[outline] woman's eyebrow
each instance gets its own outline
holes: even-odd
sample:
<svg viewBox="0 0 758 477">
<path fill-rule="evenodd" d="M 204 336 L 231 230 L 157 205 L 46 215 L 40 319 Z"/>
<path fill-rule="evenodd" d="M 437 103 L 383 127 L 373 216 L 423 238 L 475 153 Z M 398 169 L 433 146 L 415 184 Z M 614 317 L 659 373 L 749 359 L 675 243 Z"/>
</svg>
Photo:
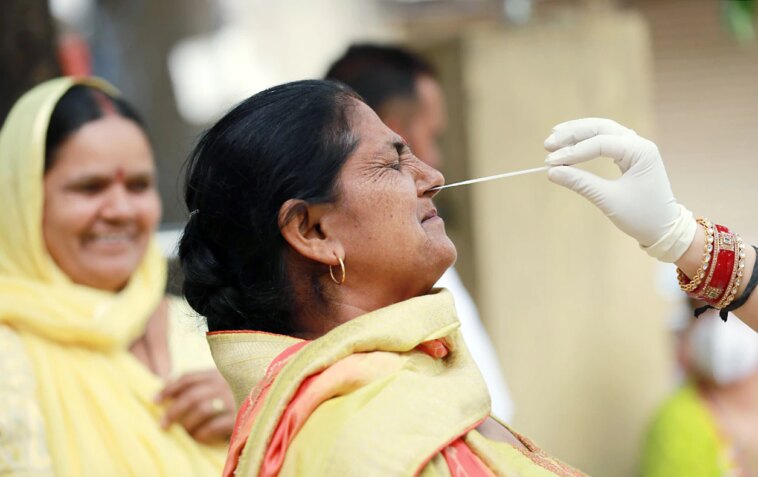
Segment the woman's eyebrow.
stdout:
<svg viewBox="0 0 758 477">
<path fill-rule="evenodd" d="M 125 176 L 125 180 L 147 180 L 152 179 L 156 176 L 155 171 L 139 171 L 141 172 L 136 172 L 129 174 L 128 172 Z"/>
<path fill-rule="evenodd" d="M 78 184 L 92 182 L 109 182 L 114 179 L 114 175 L 105 173 L 92 173 L 72 178 L 68 181 L 71 184 Z M 154 171 L 141 171 L 137 172 L 129 173 L 124 174 L 124 180 L 130 181 L 133 180 L 141 180 L 152 179 L 155 175 Z"/>
<path fill-rule="evenodd" d="M 406 142 L 400 138 L 394 138 L 393 140 L 389 141 L 388 145 L 394 149 L 398 154 L 402 154 L 404 151 L 408 146 Z"/>
<path fill-rule="evenodd" d="M 92 173 L 81 175 L 70 177 L 67 181 L 68 183 L 75 184 L 90 182 L 100 182 L 109 181 L 113 179 L 112 174 Z"/>
</svg>

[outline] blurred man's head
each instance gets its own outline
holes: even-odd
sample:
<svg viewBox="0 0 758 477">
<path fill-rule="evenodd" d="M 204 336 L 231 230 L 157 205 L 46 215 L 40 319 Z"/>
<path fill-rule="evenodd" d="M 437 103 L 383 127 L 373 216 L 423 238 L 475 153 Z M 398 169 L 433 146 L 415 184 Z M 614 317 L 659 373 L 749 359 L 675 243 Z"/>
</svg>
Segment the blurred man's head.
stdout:
<svg viewBox="0 0 758 477">
<path fill-rule="evenodd" d="M 441 165 L 441 156 L 438 145 L 438 141 L 446 126 L 446 114 L 444 98 L 434 70 L 425 60 L 410 51 L 397 47 L 364 44 L 351 46 L 329 69 L 325 78 L 339 81 L 346 84 L 356 91 L 390 128 L 405 138 L 416 156 L 431 166 L 438 169 Z"/>
</svg>

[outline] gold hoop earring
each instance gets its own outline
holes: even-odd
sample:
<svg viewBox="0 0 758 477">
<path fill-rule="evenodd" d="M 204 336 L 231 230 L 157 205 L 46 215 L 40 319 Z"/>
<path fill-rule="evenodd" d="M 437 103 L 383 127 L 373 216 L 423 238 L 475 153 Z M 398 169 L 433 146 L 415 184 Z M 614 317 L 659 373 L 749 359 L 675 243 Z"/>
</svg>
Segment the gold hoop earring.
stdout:
<svg viewBox="0 0 758 477">
<path fill-rule="evenodd" d="M 340 280 L 337 280 L 333 272 L 332 265 L 329 265 L 329 271 L 332 281 L 338 285 L 344 284 L 346 277 L 346 271 L 343 259 L 335 253 L 335 255 L 339 262 L 341 270 L 342 275 Z"/>
</svg>

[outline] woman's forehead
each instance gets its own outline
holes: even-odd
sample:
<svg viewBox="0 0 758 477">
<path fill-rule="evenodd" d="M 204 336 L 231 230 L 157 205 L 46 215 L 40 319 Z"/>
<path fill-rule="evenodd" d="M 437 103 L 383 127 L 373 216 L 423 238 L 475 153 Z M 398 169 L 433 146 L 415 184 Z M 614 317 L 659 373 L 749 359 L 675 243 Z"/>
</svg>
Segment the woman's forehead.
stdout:
<svg viewBox="0 0 758 477">
<path fill-rule="evenodd" d="M 74 133 L 57 149 L 55 162 L 52 169 L 68 169 L 72 172 L 79 172 L 110 171 L 120 168 L 128 172 L 136 170 L 151 170 L 155 167 L 151 149 L 143 132 L 132 122 L 116 117 L 109 117 L 87 123 Z"/>
<path fill-rule="evenodd" d="M 384 124 L 376 113 L 368 106 L 364 103 L 360 103 L 353 111 L 352 120 L 354 132 L 359 140 L 359 144 L 358 149 L 387 149 L 394 148 L 396 143 L 405 143 L 404 139 Z"/>
</svg>

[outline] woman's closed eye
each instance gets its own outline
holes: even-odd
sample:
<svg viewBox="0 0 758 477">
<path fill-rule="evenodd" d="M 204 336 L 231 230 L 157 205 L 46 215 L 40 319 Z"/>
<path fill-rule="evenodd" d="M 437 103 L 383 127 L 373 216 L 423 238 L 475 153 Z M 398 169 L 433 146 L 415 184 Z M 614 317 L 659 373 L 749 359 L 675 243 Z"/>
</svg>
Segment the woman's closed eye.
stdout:
<svg viewBox="0 0 758 477">
<path fill-rule="evenodd" d="M 404 165 L 409 161 L 412 156 L 412 154 L 408 145 L 402 142 L 395 142 L 393 145 L 395 149 L 397 156 L 396 160 L 390 164 L 391 168 L 398 171 L 401 171 Z"/>
<path fill-rule="evenodd" d="M 389 166 L 390 168 L 395 170 L 397 171 L 401 171 L 403 167 L 407 160 L 407 158 L 402 156 L 398 157 L 396 161 L 392 162 Z"/>
</svg>

